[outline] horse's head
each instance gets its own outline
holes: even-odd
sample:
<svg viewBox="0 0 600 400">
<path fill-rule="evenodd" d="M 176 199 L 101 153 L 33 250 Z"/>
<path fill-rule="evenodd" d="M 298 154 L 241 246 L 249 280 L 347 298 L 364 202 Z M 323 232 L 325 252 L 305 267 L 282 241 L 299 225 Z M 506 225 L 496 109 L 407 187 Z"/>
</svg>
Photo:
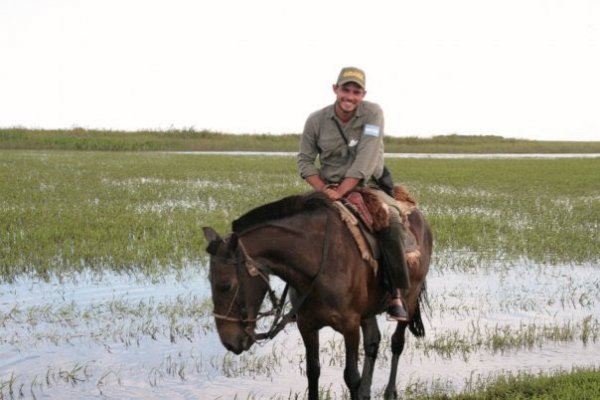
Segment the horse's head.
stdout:
<svg viewBox="0 0 600 400">
<path fill-rule="evenodd" d="M 222 238 L 212 228 L 204 227 L 203 231 L 208 243 L 207 251 L 210 255 L 210 263 L 209 278 L 211 286 L 215 320 L 220 339 L 224 346 L 229 350 L 237 354 L 249 349 L 255 341 L 255 328 L 259 310 L 269 286 L 267 280 L 257 268 L 240 243 L 237 235 L 233 233 L 228 237 Z"/>
</svg>

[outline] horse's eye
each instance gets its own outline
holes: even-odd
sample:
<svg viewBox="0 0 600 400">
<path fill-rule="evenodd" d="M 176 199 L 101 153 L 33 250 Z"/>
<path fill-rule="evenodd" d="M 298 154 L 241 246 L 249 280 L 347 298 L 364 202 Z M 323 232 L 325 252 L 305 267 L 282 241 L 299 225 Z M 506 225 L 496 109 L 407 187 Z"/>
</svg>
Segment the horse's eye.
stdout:
<svg viewBox="0 0 600 400">
<path fill-rule="evenodd" d="M 220 292 L 221 292 L 225 293 L 230 291 L 232 287 L 232 284 L 229 282 L 222 282 L 216 284 L 216 289 Z"/>
</svg>

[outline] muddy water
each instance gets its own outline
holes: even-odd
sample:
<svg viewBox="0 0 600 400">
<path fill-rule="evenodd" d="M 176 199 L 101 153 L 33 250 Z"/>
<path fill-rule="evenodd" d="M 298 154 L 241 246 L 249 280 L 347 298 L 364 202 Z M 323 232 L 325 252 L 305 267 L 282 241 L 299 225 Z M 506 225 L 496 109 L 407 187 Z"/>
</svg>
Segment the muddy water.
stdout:
<svg viewBox="0 0 600 400">
<path fill-rule="evenodd" d="M 175 399 L 284 399 L 305 390 L 303 347 L 295 325 L 291 325 L 275 339 L 240 356 L 227 353 L 218 340 L 210 314 L 209 292 L 204 265 L 191 265 L 182 272 L 156 280 L 108 273 L 99 276 L 85 273 L 45 282 L 25 277 L 12 284 L 0 284 L 0 386 L 4 397 L 80 399 L 84 398 Z M 428 286 L 431 307 L 426 320 L 427 337 L 419 341 L 409 335 L 407 347 L 401 359 L 398 389 L 421 387 L 460 390 L 500 373 L 549 371 L 577 366 L 599 366 L 600 354 L 597 319 L 600 314 L 600 269 L 594 265 L 566 266 L 538 266 L 524 261 L 518 265 L 486 264 L 474 270 L 431 271 Z M 343 343 L 339 334 L 325 328 L 321 333 L 322 361 L 322 387 L 331 391 L 333 398 L 343 398 Z M 379 322 L 384 338 L 373 384 L 374 397 L 384 389 L 389 369 L 388 341 L 394 326 L 382 317 Z M 512 340 L 512 345 L 498 345 L 503 341 Z"/>
</svg>

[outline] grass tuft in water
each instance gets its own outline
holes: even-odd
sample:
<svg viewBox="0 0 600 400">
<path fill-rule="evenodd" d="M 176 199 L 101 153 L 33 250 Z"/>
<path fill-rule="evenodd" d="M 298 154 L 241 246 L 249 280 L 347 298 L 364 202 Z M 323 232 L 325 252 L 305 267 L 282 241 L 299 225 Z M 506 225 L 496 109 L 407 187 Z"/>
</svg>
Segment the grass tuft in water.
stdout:
<svg viewBox="0 0 600 400">
<path fill-rule="evenodd" d="M 231 221 L 252 208 L 284 196 L 308 191 L 308 186 L 298 177 L 294 157 L 240 157 L 154 153 L 130 153 L 11 151 L 0 152 L 0 272 L 0 279 L 10 281 L 21 273 L 45 277 L 88 269 L 99 271 L 106 269 L 157 276 L 191 263 L 201 265 L 206 256 L 201 226 L 211 226 L 222 233 L 229 232 Z M 418 199 L 433 228 L 436 249 L 434 262 L 438 268 L 474 268 L 487 260 L 499 260 L 508 263 L 523 259 L 545 264 L 597 262 L 600 254 L 600 158 L 585 159 L 526 159 L 488 160 L 390 159 L 388 163 L 397 182 L 404 183 Z M 460 257 L 443 258 L 445 252 L 458 253 Z"/>
</svg>

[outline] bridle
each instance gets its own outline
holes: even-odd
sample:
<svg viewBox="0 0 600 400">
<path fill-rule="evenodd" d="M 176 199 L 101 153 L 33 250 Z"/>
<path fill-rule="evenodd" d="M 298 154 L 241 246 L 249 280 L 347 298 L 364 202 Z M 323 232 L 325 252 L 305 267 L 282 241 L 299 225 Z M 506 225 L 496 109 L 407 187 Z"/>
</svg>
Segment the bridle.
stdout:
<svg viewBox="0 0 600 400">
<path fill-rule="evenodd" d="M 256 261 L 249 255 L 239 237 L 238 242 L 239 253 L 234 257 L 229 258 L 215 255 L 211 255 L 211 261 L 216 261 L 222 264 L 234 265 L 238 278 L 238 285 L 226 313 L 222 314 L 213 311 L 213 316 L 218 320 L 241 323 L 245 332 L 256 341 L 264 339 L 269 339 L 273 337 L 290 321 L 293 316 L 291 312 L 283 316 L 283 311 L 289 286 L 287 283 L 279 300 L 274 290 L 272 289 L 267 276 L 263 269 L 264 267 Z M 249 317 L 246 308 L 240 298 L 244 298 L 241 278 L 243 273 L 247 273 L 250 277 L 258 277 L 266 283 L 267 287 L 267 291 L 272 304 L 271 310 L 264 312 L 259 312 L 256 317 Z M 272 315 L 276 316 L 268 332 L 259 334 L 252 333 L 252 328 L 260 319 Z M 232 316 L 233 310 L 236 305 L 240 312 L 240 317 Z"/>
<path fill-rule="evenodd" d="M 246 250 L 239 234 L 237 244 L 239 251 L 234 257 L 225 257 L 211 254 L 211 262 L 215 261 L 221 264 L 234 265 L 236 270 L 238 281 L 237 288 L 225 315 L 213 311 L 213 316 L 218 320 L 241 323 L 246 333 L 256 341 L 273 338 L 278 333 L 295 317 L 296 310 L 292 310 L 283 315 L 284 307 L 289 287 L 287 282 L 284 288 L 280 300 L 272 288 L 263 266 L 251 257 Z M 241 278 L 245 272 L 251 277 L 259 277 L 266 283 L 268 292 L 272 305 L 271 311 L 257 313 L 257 317 L 249 318 L 245 305 L 239 299 L 244 299 Z M 329 215 L 326 213 L 326 222 L 321 261 L 317 274 L 312 280 L 309 288 L 300 299 L 296 309 L 300 309 L 302 305 L 312 290 L 322 271 L 328 255 L 331 225 Z M 270 328 L 267 332 L 256 334 L 252 332 L 252 328 L 262 317 L 275 316 Z M 231 316 L 235 305 L 240 311 L 240 317 Z"/>
</svg>

